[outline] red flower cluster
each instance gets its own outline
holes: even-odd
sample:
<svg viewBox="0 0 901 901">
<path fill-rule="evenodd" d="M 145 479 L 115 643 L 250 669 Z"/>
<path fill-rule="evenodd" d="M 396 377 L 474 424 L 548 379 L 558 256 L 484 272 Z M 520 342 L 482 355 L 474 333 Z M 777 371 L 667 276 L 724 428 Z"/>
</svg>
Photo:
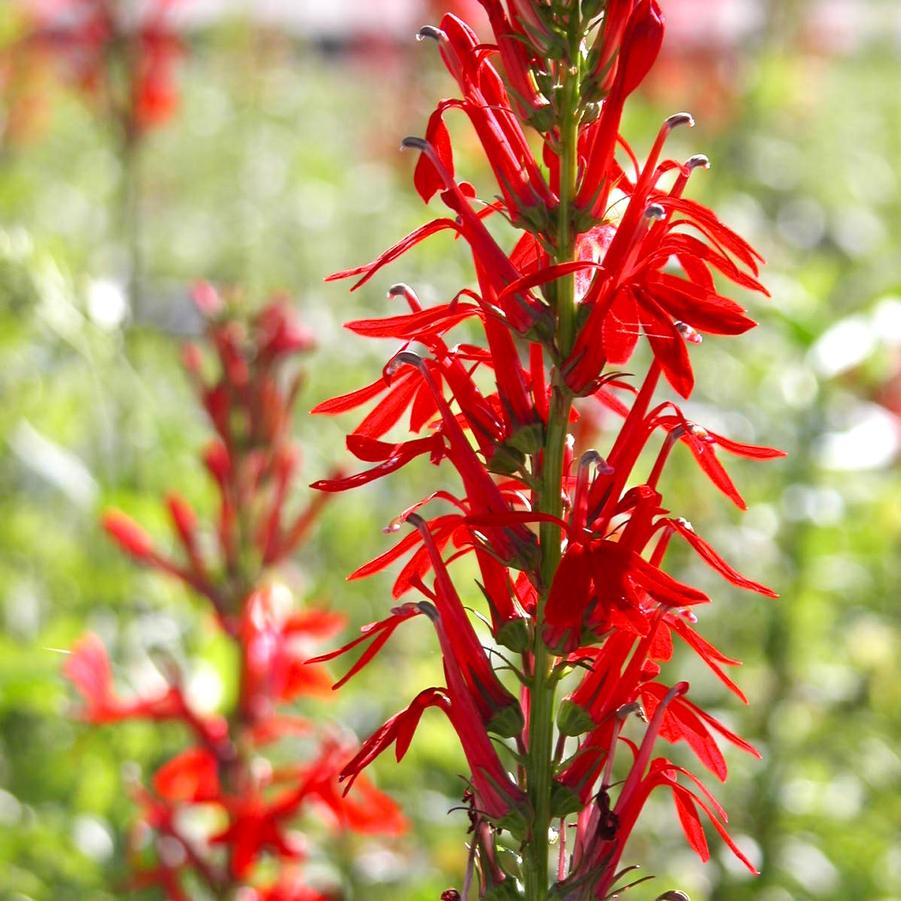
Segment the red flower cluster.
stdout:
<svg viewBox="0 0 901 901">
<path fill-rule="evenodd" d="M 49 58 L 58 65 L 62 76 L 122 123 L 126 133 L 132 137 L 169 120 L 177 107 L 178 97 L 175 81 L 175 66 L 183 51 L 182 43 L 171 22 L 171 11 L 180 0 L 158 0 L 142 5 L 142 12 L 136 22 L 132 5 L 118 0 L 29 0 L 25 11 L 27 24 L 22 46 L 36 58 Z"/>
<path fill-rule="evenodd" d="M 125 699 L 117 694 L 105 648 L 96 635 L 87 635 L 76 644 L 64 670 L 82 697 L 84 719 L 97 724 L 133 718 L 182 722 L 194 744 L 156 771 L 150 787 L 133 790 L 141 812 L 132 842 L 136 886 L 158 885 L 173 899 L 190 897 L 191 879 L 198 880 L 218 898 L 244 886 L 246 897 L 279 901 L 312 901 L 323 898 L 304 883 L 300 868 L 307 850 L 291 827 L 302 812 L 314 810 L 340 830 L 396 835 L 406 827 L 396 804 L 365 780 L 349 798 L 341 793 L 336 777 L 355 747 L 331 734 L 319 738 L 313 723 L 285 708 L 297 698 L 325 693 L 331 680 L 323 667 L 305 662 L 315 644 L 335 634 L 345 622 L 340 615 L 315 609 L 293 611 L 290 591 L 268 574 L 301 543 L 323 502 L 320 494 L 306 508 L 295 510 L 290 499 L 300 456 L 290 436 L 292 409 L 302 377 L 291 366 L 293 357 L 311 348 L 312 340 L 283 300 L 272 302 L 247 325 L 233 315 L 211 286 L 201 285 L 194 294 L 217 357 L 214 379 L 208 381 L 203 351 L 192 344 L 185 349 L 185 363 L 217 435 L 202 456 L 218 490 L 219 506 L 212 552 L 188 503 L 177 495 L 168 497 L 168 509 L 181 551 L 179 559 L 159 552 L 141 527 L 118 510 L 106 513 L 103 524 L 114 540 L 134 559 L 175 577 L 212 605 L 218 625 L 234 642 L 239 662 L 237 703 L 227 716 L 198 712 L 187 693 L 182 673 L 172 664 L 166 670 L 167 687 L 154 695 Z M 185 813 L 199 804 L 214 812 L 221 826 L 201 842 L 184 828 Z M 299 740 L 313 748 L 309 761 L 285 767 L 271 762 L 286 753 L 276 745 L 284 739 Z M 276 884 L 261 885 L 256 866 L 265 854 L 278 861 Z"/>
<path fill-rule="evenodd" d="M 675 536 L 732 585 L 771 596 L 773 592 L 736 572 L 689 524 L 666 509 L 659 485 L 673 446 L 684 444 L 710 482 L 740 507 L 745 506 L 717 451 L 757 458 L 779 457 L 781 452 L 737 443 L 691 422 L 673 401 L 654 399 L 662 377 L 684 398 L 694 389 L 689 350 L 707 335 L 738 335 L 755 325 L 738 304 L 721 293 L 715 275 L 762 294 L 756 252 L 707 208 L 682 196 L 695 169 L 708 165 L 703 155 L 679 162 L 663 155 L 668 134 L 693 121 L 686 113 L 667 118 L 642 164 L 619 132 L 624 103 L 652 67 L 663 39 L 664 19 L 655 0 L 480 0 L 492 23 L 495 44 L 484 44 L 453 14 L 419 34 L 435 41 L 460 95 L 439 102 L 423 138 L 406 138 L 403 146 L 420 151 L 414 184 L 426 203 L 437 195 L 451 213 L 425 224 L 368 264 L 332 277 L 357 277 L 356 288 L 419 242 L 443 230 L 463 239 L 471 249 L 476 285 L 426 309 L 406 284 L 389 290 L 410 312 L 348 324 L 356 334 L 402 341 L 379 380 L 320 405 L 315 412 L 337 414 L 380 399 L 348 438 L 348 450 L 368 466 L 358 474 L 314 483 L 322 491 L 342 491 L 392 473 L 418 457 L 450 462 L 459 475 L 463 493 L 436 492 L 402 513 L 390 527 L 414 526 L 393 548 L 352 575 L 368 576 L 407 556 L 393 589 L 396 598 L 414 590 L 422 599 L 402 604 L 352 642 L 321 661 L 368 642 L 365 652 L 342 682 L 368 662 L 402 622 L 423 613 L 433 622 L 443 657 L 446 685 L 425 690 L 372 736 L 342 774 L 351 780 L 388 745 L 402 758 L 426 707 L 439 706 L 454 725 L 471 769 L 472 862 L 477 862 L 482 897 L 521 898 L 554 898 L 603 899 L 624 888 L 619 860 L 651 789 L 668 787 L 690 846 L 708 858 L 701 813 L 753 871 L 724 829 L 725 813 L 694 774 L 652 751 L 657 741 L 683 742 L 718 779 L 727 774 L 718 738 L 756 755 L 752 747 L 686 698 L 688 683 L 667 684 L 661 672 L 679 639 L 744 700 L 724 668 L 736 664 L 697 633 L 695 611 L 709 596 L 664 571 L 667 548 Z M 446 114 L 463 111 L 478 137 L 501 193 L 481 203 L 472 184 L 457 178 Z M 572 445 L 580 398 L 596 397 L 623 422 L 606 454 Z M 489 618 L 491 646 L 477 634 L 450 573 L 451 561 L 474 554 Z M 652 354 L 648 372 L 636 386 L 617 369 L 630 360 L 643 334 Z M 522 849 L 522 872 L 507 871 L 494 846 L 500 831 L 509 830 Z M 484 222 L 498 214 L 523 232 L 511 249 L 504 249 Z M 484 342 L 451 344 L 446 335 L 464 324 L 484 335 Z M 549 827 L 559 819 L 559 857 L 553 878 L 549 873 Z M 415 437 L 396 441 L 387 434 L 406 418 Z M 518 693 L 505 684 L 501 669 L 518 676 Z M 426 518 L 423 511 L 440 502 L 447 508 Z M 497 645 L 522 656 L 517 667 Z"/>
</svg>

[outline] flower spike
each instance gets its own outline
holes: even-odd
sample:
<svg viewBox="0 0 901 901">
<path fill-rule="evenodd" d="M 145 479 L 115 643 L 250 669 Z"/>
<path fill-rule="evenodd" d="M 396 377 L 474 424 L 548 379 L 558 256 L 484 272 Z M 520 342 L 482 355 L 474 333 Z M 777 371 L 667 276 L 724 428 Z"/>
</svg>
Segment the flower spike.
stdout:
<svg viewBox="0 0 901 901">
<path fill-rule="evenodd" d="M 450 467 L 458 486 L 443 496 L 454 509 L 426 518 L 423 508 L 440 494 L 403 502 L 390 530 L 413 526 L 393 547 L 359 568 L 351 578 L 369 575 L 406 556 L 392 594 L 420 593 L 416 608 L 434 624 L 446 687 L 427 689 L 376 732 L 346 772 L 350 778 L 393 741 L 401 757 L 426 706 L 441 706 L 452 723 L 469 766 L 469 788 L 464 798 L 472 838 L 461 885 L 485 899 L 608 899 L 625 890 L 620 862 L 652 789 L 669 789 L 687 842 L 703 858 L 709 857 L 701 812 L 740 859 L 745 860 L 724 828 L 725 814 L 697 777 L 654 753 L 660 742 L 682 742 L 718 780 L 727 776 L 720 738 L 755 756 L 754 748 L 688 699 L 689 684 L 666 682 L 668 664 L 677 654 L 694 653 L 728 691 L 747 700 L 726 670 L 738 664 L 700 635 L 699 611 L 712 597 L 675 577 L 667 552 L 675 538 L 733 586 L 772 597 L 774 592 L 736 570 L 664 500 L 674 447 L 684 443 L 706 477 L 737 506 L 745 506 L 717 451 L 765 459 L 780 452 L 741 444 L 692 424 L 673 401 L 657 397 L 669 389 L 687 399 L 695 389 L 691 357 L 756 325 L 746 310 L 727 294 L 726 282 L 765 296 L 756 251 L 705 206 L 686 197 L 694 170 L 710 166 L 706 155 L 667 159 L 665 143 L 675 128 L 695 125 L 691 114 L 678 112 L 662 122 L 643 159 L 619 133 L 626 102 L 650 72 L 664 39 L 664 17 L 656 0 L 549 2 L 534 0 L 481 0 L 494 40 L 482 44 L 468 25 L 452 14 L 417 35 L 434 41 L 458 91 L 435 106 L 422 137 L 405 138 L 401 146 L 419 152 L 412 181 L 424 203 L 443 202 L 451 215 L 422 227 L 367 265 L 338 275 L 368 279 L 424 237 L 446 229 L 463 238 L 472 259 L 472 282 L 449 302 L 427 306 L 403 283 L 388 292 L 407 301 L 410 313 L 350 324 L 354 333 L 402 340 L 379 381 L 319 406 L 333 414 L 385 397 L 349 440 L 349 450 L 377 467 L 323 490 L 359 485 L 427 454 L 433 464 Z M 497 186 L 480 204 L 474 186 L 459 177 L 446 115 L 465 114 Z M 586 449 L 594 433 L 591 405 L 597 403 L 622 421 L 608 448 Z M 398 622 L 395 615 L 374 625 L 361 661 L 369 660 Z M 633 384 L 623 369 L 646 339 L 652 362 Z M 497 212 L 520 234 L 508 243 L 485 224 Z M 410 408 L 412 438 L 383 441 Z M 498 833 L 510 830 L 519 863 L 499 854 Z M 477 567 L 476 592 L 463 592 L 463 556 Z M 469 344 L 448 347 L 445 336 L 465 320 Z M 482 595 L 487 616 L 469 616 L 462 599 Z M 553 824 L 560 837 L 552 867 L 548 838 Z M 573 685 L 562 700 L 556 691 L 565 676 Z"/>
</svg>

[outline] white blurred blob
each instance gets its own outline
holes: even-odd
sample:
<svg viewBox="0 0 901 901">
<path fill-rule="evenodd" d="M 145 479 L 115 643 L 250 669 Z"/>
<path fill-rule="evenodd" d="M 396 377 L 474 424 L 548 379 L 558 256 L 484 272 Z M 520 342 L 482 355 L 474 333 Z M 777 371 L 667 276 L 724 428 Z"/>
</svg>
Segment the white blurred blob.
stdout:
<svg viewBox="0 0 901 901">
<path fill-rule="evenodd" d="M 815 663 L 810 666 L 808 678 L 804 685 L 804 693 L 807 700 L 819 705 L 833 705 L 853 700 L 858 694 L 860 687 L 860 676 L 849 666 L 836 663 Z"/>
<path fill-rule="evenodd" d="M 762 503 L 750 506 L 744 517 L 742 525 L 748 532 L 761 539 L 773 539 L 778 532 L 780 523 L 779 515 L 772 504 Z"/>
<path fill-rule="evenodd" d="M 832 234 L 837 244 L 851 257 L 862 257 L 875 251 L 885 241 L 886 235 L 885 228 L 880 218 L 868 208 L 860 206 L 843 209 L 834 219 L 832 225 Z"/>
<path fill-rule="evenodd" d="M 178 832 L 191 842 L 202 844 L 215 832 L 223 827 L 222 814 L 212 805 L 206 804 L 180 805 L 176 812 L 175 821 Z M 178 848 L 172 850 L 175 854 L 182 849 L 181 843 L 177 842 Z"/>
<path fill-rule="evenodd" d="M 788 486 L 782 496 L 783 513 L 786 519 L 797 521 L 809 521 L 821 526 L 831 525 L 840 521 L 845 511 L 845 505 L 842 496 L 834 489 L 794 483 Z"/>
<path fill-rule="evenodd" d="M 23 261 L 33 252 L 34 248 L 33 240 L 28 232 L 23 228 L 17 226 L 11 228 L 0 230 L 0 255 Z"/>
<path fill-rule="evenodd" d="M 853 665 L 862 668 L 879 668 L 892 666 L 896 659 L 896 635 L 886 622 L 874 614 L 859 616 L 846 631 L 844 637 L 848 658 Z"/>
<path fill-rule="evenodd" d="M 892 463 L 901 448 L 901 427 L 898 417 L 879 405 L 868 403 L 859 405 L 853 415 L 854 422 L 844 431 L 826 433 L 819 444 L 818 455 L 820 466 L 835 471 L 856 471 L 882 468 Z"/>
<path fill-rule="evenodd" d="M 100 819 L 87 815 L 80 815 L 75 818 L 73 825 L 73 842 L 83 854 L 96 861 L 102 861 L 110 858 L 114 850 L 114 844 L 110 831 Z"/>
<path fill-rule="evenodd" d="M 22 418 L 9 439 L 11 448 L 23 465 L 48 483 L 59 489 L 72 503 L 83 509 L 93 508 L 98 491 L 98 485 L 86 466 L 75 454 L 52 441 L 40 433 L 26 420 Z"/>
<path fill-rule="evenodd" d="M 376 849 L 357 855 L 356 864 L 361 873 L 370 881 L 377 883 L 397 880 L 407 872 L 407 862 L 403 857 L 387 849 Z"/>
<path fill-rule="evenodd" d="M 785 403 L 797 409 L 802 409 L 810 405 L 816 398 L 819 388 L 817 378 L 809 367 L 793 366 L 786 364 L 778 377 L 779 390 Z"/>
<path fill-rule="evenodd" d="M 864 775 L 866 782 L 873 787 L 882 787 L 893 786 L 901 776 L 901 757 L 896 750 L 881 738 L 873 736 L 862 743 L 860 758 L 860 770 Z"/>
<path fill-rule="evenodd" d="M 8 590 L 4 603 L 4 619 L 7 632 L 13 637 L 26 639 L 35 639 L 42 624 L 42 606 L 41 599 L 36 592 L 35 587 L 29 580 L 16 581 Z M 0 822 L 2 822 L 2 814 L 0 814 Z"/>
<path fill-rule="evenodd" d="M 752 138 L 748 160 L 755 178 L 761 183 L 777 190 L 789 190 L 796 186 L 806 165 L 803 153 L 796 145 L 788 141 L 767 137 Z"/>
<path fill-rule="evenodd" d="M 794 876 L 795 880 L 809 892 L 815 895 L 825 894 L 833 890 L 838 882 L 838 871 L 834 865 L 819 848 L 798 838 L 787 838 L 783 844 L 780 856 L 780 865 L 783 870 Z"/>
<path fill-rule="evenodd" d="M 877 302 L 872 315 L 872 326 L 875 332 L 886 345 L 891 346 L 901 345 L 901 298 L 893 296 L 886 296 Z"/>
<path fill-rule="evenodd" d="M 901 884 L 901 845 L 896 845 L 887 851 L 883 860 L 877 862 L 874 869 L 880 880 L 886 875 L 892 882 Z M 884 901 L 893 901 L 893 899 L 884 899 Z"/>
<path fill-rule="evenodd" d="M 210 664 L 204 661 L 197 661 L 193 667 L 186 686 L 186 694 L 191 706 L 201 714 L 209 714 L 217 710 L 223 699 L 224 691 L 222 680 L 217 670 Z"/>
<path fill-rule="evenodd" d="M 814 344 L 810 352 L 811 359 L 818 372 L 825 377 L 829 378 L 855 367 L 868 358 L 877 345 L 877 337 L 868 318 L 860 315 L 855 315 L 841 320 L 824 332 Z"/>
<path fill-rule="evenodd" d="M 786 241 L 801 249 L 811 249 L 820 243 L 826 232 L 826 215 L 821 204 L 809 197 L 799 197 L 782 204 L 777 215 L 777 227 L 780 234 Z"/>
<path fill-rule="evenodd" d="M 887 296 L 878 300 L 869 314 L 856 314 L 840 320 L 824 332 L 813 345 L 809 353 L 811 362 L 819 374 L 827 378 L 836 376 L 862 363 L 880 346 L 893 347 L 901 345 L 901 297 Z"/>
<path fill-rule="evenodd" d="M 798 777 L 787 781 L 782 787 L 780 795 L 781 805 L 783 809 L 792 814 L 803 816 L 813 813 L 818 809 L 819 797 L 822 787 L 820 783 L 810 779 Z"/>
<path fill-rule="evenodd" d="M 851 594 L 867 591 L 872 588 L 873 578 L 869 569 L 856 558 L 840 554 L 821 555 L 812 565 L 810 571 L 811 585 L 824 593 L 847 596 Z"/>
<path fill-rule="evenodd" d="M 88 312 L 92 321 L 101 328 L 112 331 L 122 324 L 128 311 L 128 305 L 124 288 L 120 282 L 109 279 L 93 279 L 88 288 L 87 304 Z"/>
<path fill-rule="evenodd" d="M 401 36 L 414 34 L 425 11 L 424 4 L 391 0 L 330 0 L 326 3 L 287 0 L 191 0 L 173 19 L 184 27 L 199 27 L 235 15 L 249 16 L 256 23 L 274 26 L 289 32 L 324 37 L 345 37 L 349 34 L 364 34 L 376 31 Z"/>
<path fill-rule="evenodd" d="M 827 784 L 821 798 L 821 809 L 823 814 L 830 818 L 838 820 L 853 820 L 862 810 L 865 799 L 863 787 L 858 777 L 851 772 L 842 772 Z"/>
<path fill-rule="evenodd" d="M 13 826 L 18 822 L 22 814 L 22 805 L 14 795 L 7 791 L 0 789 L 0 825 L 7 826 Z"/>
<path fill-rule="evenodd" d="M 668 37 L 674 46 L 718 44 L 724 46 L 734 46 L 761 27 L 765 15 L 762 5 L 754 0 L 720 0 L 716 3 L 711 3 L 707 0 L 681 0 L 666 7 Z"/>
<path fill-rule="evenodd" d="M 887 160 L 878 154 L 858 146 L 849 152 L 844 178 L 850 193 L 863 203 L 883 204 L 890 203 L 898 188 L 898 180 L 894 170 Z"/>
<path fill-rule="evenodd" d="M 764 888 L 757 897 L 757 901 L 795 901 L 795 899 L 786 889 L 776 886 Z"/>
</svg>

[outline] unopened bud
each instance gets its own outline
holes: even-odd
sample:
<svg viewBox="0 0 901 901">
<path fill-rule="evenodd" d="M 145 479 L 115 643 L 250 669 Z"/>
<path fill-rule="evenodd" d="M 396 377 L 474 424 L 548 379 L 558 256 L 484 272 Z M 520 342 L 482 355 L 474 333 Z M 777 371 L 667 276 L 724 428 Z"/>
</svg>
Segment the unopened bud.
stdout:
<svg viewBox="0 0 901 901">
<path fill-rule="evenodd" d="M 558 708 L 557 717 L 557 725 L 561 735 L 572 736 L 579 736 L 591 730 L 596 724 L 589 711 L 565 697 Z"/>
<path fill-rule="evenodd" d="M 202 352 L 197 345 L 189 342 L 184 345 L 182 349 L 182 361 L 185 368 L 188 373 L 195 376 L 200 374 L 202 368 L 203 360 Z"/>
<path fill-rule="evenodd" d="M 191 294 L 192 299 L 199 312 L 204 316 L 209 317 L 215 316 L 223 310 L 224 304 L 216 289 L 211 283 L 204 281 L 200 281 L 193 288 Z"/>
<path fill-rule="evenodd" d="M 146 561 L 154 556 L 152 539 L 135 521 L 120 511 L 112 509 L 103 514 L 102 523 L 105 530 L 123 550 L 136 559 Z"/>
</svg>

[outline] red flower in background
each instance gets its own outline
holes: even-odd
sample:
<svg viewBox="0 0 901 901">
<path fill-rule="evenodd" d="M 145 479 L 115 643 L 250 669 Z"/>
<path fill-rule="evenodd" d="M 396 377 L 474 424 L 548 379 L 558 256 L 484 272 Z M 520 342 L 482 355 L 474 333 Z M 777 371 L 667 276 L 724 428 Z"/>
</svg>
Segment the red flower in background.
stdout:
<svg viewBox="0 0 901 901">
<path fill-rule="evenodd" d="M 172 13 L 181 0 L 155 0 L 140 5 L 141 11 L 136 15 L 133 5 L 119 0 L 30 0 L 24 5 L 25 33 L 21 40 L 25 52 L 32 60 L 47 59 L 53 63 L 62 78 L 84 93 L 106 114 L 110 114 L 121 123 L 127 135 L 134 136 L 168 121 L 175 111 L 178 101 L 175 70 L 183 51 L 182 42 L 172 22 Z M 27 55 L 19 61 L 29 64 Z"/>
<path fill-rule="evenodd" d="M 227 716 L 198 710 L 189 698 L 180 669 L 171 661 L 164 669 L 165 688 L 124 697 L 117 692 L 109 659 L 100 638 L 89 634 L 77 642 L 63 670 L 82 697 L 82 718 L 97 724 L 133 719 L 178 721 L 186 727 L 192 745 L 156 769 L 149 789 L 133 789 L 142 814 L 134 831 L 135 887 L 159 886 L 173 899 L 188 898 L 190 872 L 216 897 L 227 897 L 239 887 L 259 899 L 325 899 L 305 882 L 300 869 L 309 849 L 295 827 L 312 812 L 324 817 L 335 830 L 371 835 L 399 835 L 407 825 L 396 804 L 363 777 L 349 795 L 338 784 L 339 771 L 357 749 L 289 709 L 294 701 L 327 692 L 331 679 L 321 664 L 307 662 L 317 645 L 343 628 L 343 616 L 317 608 L 296 609 L 291 591 L 274 579 L 274 566 L 287 559 L 304 539 L 321 508 L 323 494 L 299 507 L 293 497 L 300 455 L 291 438 L 292 410 L 302 380 L 293 358 L 312 348 L 312 338 L 282 297 L 248 320 L 235 315 L 210 285 L 200 285 L 194 295 L 217 361 L 211 363 L 200 345 L 186 347 L 185 362 L 200 401 L 218 435 L 203 456 L 220 498 L 211 528 L 203 525 L 185 499 L 170 494 L 167 505 L 177 552 L 158 551 L 154 539 L 122 511 L 108 510 L 102 523 L 112 539 L 135 561 L 178 579 L 212 606 L 217 626 L 232 640 L 237 657 L 238 700 Z M 215 809 L 224 825 L 202 838 L 186 834 L 183 814 L 197 804 Z M 299 740 L 312 749 L 302 763 L 278 770 L 270 760 L 270 751 Z M 150 836 L 156 859 L 150 865 L 138 851 Z"/>
</svg>

